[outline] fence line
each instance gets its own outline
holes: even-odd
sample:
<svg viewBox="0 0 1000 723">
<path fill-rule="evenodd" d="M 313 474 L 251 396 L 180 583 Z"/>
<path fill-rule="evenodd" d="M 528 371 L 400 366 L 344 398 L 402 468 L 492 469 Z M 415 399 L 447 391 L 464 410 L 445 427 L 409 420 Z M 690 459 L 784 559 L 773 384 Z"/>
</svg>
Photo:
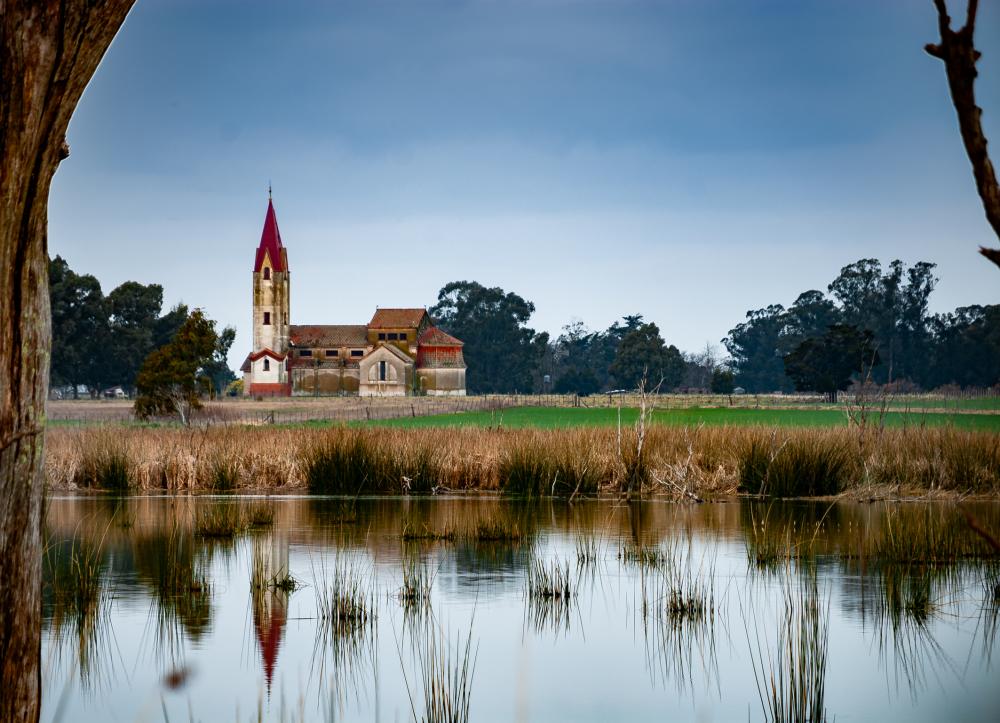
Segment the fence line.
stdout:
<svg viewBox="0 0 1000 723">
<path fill-rule="evenodd" d="M 597 394 L 589 396 L 546 394 L 498 394 L 458 397 L 292 397 L 277 401 L 221 400 L 208 403 L 194 415 L 195 422 L 200 425 L 235 424 L 239 425 L 292 424 L 314 422 L 342 422 L 373 421 L 464 412 L 496 412 L 513 408 L 536 407 L 585 408 L 638 407 L 641 397 L 635 393 L 621 394 Z M 813 408 L 825 404 L 825 397 L 814 394 L 729 395 L 690 394 L 659 394 L 646 396 L 647 405 L 657 409 L 685 409 L 711 407 L 752 408 Z M 95 423 L 119 423 L 135 421 L 131 405 L 119 402 L 87 401 L 83 402 L 49 402 L 47 414 L 49 420 L 64 422 Z M 940 402 L 943 408 L 950 402 L 999 397 L 1000 389 L 974 389 L 947 393 L 893 395 L 897 404 Z"/>
</svg>

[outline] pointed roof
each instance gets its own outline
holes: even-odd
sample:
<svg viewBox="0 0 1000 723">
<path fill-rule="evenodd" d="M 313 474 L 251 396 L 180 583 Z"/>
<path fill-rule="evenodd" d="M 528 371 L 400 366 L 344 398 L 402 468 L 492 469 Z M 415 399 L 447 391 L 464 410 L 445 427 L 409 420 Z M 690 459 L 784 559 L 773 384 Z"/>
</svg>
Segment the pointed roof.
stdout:
<svg viewBox="0 0 1000 723">
<path fill-rule="evenodd" d="M 270 198 L 269 199 L 260 243 L 257 249 L 254 268 L 255 273 L 260 271 L 264 263 L 265 255 L 270 259 L 272 270 L 280 272 L 287 271 L 287 258 L 285 249 L 282 244 L 273 204 Z"/>
</svg>

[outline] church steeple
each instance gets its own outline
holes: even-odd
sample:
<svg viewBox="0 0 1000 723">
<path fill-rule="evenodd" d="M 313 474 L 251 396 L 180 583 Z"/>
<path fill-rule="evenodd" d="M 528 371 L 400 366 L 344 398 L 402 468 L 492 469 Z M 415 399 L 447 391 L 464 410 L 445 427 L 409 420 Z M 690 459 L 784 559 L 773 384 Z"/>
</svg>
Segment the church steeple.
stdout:
<svg viewBox="0 0 1000 723">
<path fill-rule="evenodd" d="M 260 242 L 255 258 L 254 273 L 260 272 L 265 264 L 265 259 L 269 259 L 271 270 L 280 272 L 287 271 L 287 256 L 286 251 L 282 244 L 269 187 L 269 200 Z"/>
<path fill-rule="evenodd" d="M 253 352 L 257 353 L 268 350 L 282 357 L 287 352 L 289 341 L 290 276 L 286 250 L 283 246 L 269 189 L 269 199 L 261 239 L 256 251 L 253 275 L 253 325 L 254 335 Z M 282 374 L 277 374 L 281 382 L 285 381 Z"/>
</svg>

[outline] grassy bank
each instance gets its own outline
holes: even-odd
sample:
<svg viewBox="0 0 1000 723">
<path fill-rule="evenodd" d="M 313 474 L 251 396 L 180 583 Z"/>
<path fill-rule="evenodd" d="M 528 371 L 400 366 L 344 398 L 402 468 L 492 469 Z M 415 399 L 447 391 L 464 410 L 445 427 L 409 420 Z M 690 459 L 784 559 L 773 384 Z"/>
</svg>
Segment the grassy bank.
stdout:
<svg viewBox="0 0 1000 723">
<path fill-rule="evenodd" d="M 739 426 L 682 427 L 653 424 L 640 442 L 636 429 L 594 426 L 561 429 L 340 427 L 323 429 L 259 427 L 215 427 L 199 430 L 118 427 L 56 428 L 46 432 L 46 478 L 51 488 L 92 488 L 113 491 L 185 491 L 296 490 L 327 494 L 428 493 L 450 490 L 489 490 L 522 497 L 634 493 L 709 498 L 744 492 L 766 496 L 835 495 L 844 492 L 858 496 L 907 495 L 941 490 L 959 493 L 996 494 L 1000 491 L 1000 446 L 994 433 L 945 427 L 914 427 L 861 431 L 856 428 L 795 428 Z"/>
<path fill-rule="evenodd" d="M 612 427 L 618 424 L 618 410 L 614 408 L 522 407 L 493 412 L 475 411 L 377 421 L 367 423 L 371 425 L 406 428 L 463 427 L 496 427 L 553 429 L 579 427 Z M 682 426 L 703 424 L 717 426 L 764 426 L 826 428 L 847 427 L 850 420 L 842 409 L 826 408 L 816 409 L 691 408 L 687 409 L 655 409 L 650 417 L 654 424 Z M 1000 432 L 1000 414 L 948 413 L 912 411 L 891 411 L 884 415 L 885 426 L 893 428 L 950 426 L 960 429 Z M 621 411 L 621 424 L 632 425 L 638 418 L 638 409 L 624 407 Z"/>
</svg>

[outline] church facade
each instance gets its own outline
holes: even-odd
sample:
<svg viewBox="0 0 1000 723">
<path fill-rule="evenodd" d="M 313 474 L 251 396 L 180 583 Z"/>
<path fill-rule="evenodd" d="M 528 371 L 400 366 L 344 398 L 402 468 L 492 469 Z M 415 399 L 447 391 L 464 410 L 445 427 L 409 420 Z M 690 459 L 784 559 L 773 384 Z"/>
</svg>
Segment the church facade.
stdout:
<svg viewBox="0 0 1000 723">
<path fill-rule="evenodd" d="M 463 343 L 436 327 L 424 308 L 377 308 L 369 323 L 358 325 L 294 325 L 290 317 L 290 274 L 286 247 L 282 244 L 273 204 L 269 199 L 262 236 L 256 252 L 253 270 L 253 348 L 242 366 L 245 396 L 271 396 L 358 395 L 364 396 L 447 395 L 465 395 L 466 368 L 462 351 Z"/>
</svg>

